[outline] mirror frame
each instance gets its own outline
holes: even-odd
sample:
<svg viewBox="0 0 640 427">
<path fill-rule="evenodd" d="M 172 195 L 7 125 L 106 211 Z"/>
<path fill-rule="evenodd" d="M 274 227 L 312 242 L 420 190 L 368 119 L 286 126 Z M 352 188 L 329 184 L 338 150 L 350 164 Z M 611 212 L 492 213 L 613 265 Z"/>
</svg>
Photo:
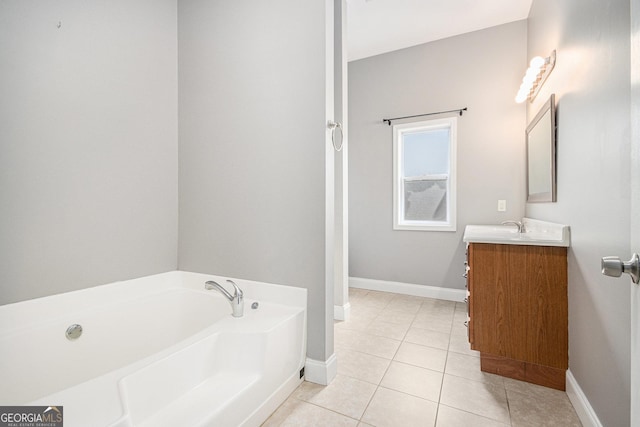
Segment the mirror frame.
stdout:
<svg viewBox="0 0 640 427">
<path fill-rule="evenodd" d="M 556 202 L 557 196 L 556 169 L 556 117 L 555 94 L 551 94 L 549 100 L 545 103 L 526 129 L 526 164 L 527 168 L 526 185 L 527 203 Z M 538 193 L 529 193 L 530 172 L 529 167 L 529 159 L 530 143 L 529 136 L 531 132 L 541 120 L 547 112 L 550 112 L 551 132 L 549 136 L 549 141 L 551 152 L 551 175 L 550 179 L 551 185 L 550 191 Z"/>
</svg>

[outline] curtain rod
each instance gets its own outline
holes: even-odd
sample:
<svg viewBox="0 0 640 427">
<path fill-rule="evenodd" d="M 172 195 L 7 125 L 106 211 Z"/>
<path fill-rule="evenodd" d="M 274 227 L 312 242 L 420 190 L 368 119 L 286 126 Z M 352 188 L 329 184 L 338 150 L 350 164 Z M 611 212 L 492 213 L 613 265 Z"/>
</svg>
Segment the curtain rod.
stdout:
<svg viewBox="0 0 640 427">
<path fill-rule="evenodd" d="M 391 121 L 403 119 L 419 117 L 426 116 L 435 115 L 454 112 L 459 112 L 459 115 L 462 116 L 464 111 L 467 111 L 467 107 L 464 107 L 464 108 L 445 111 L 435 112 L 408 116 L 383 119 L 383 123 L 388 123 L 389 126 L 391 126 Z"/>
</svg>

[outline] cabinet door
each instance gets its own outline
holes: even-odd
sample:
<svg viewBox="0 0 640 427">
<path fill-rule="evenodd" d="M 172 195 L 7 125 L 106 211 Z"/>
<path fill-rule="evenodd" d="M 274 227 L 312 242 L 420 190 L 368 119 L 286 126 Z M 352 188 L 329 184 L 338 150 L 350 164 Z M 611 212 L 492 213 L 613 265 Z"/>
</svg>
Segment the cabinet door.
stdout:
<svg viewBox="0 0 640 427">
<path fill-rule="evenodd" d="M 470 291 L 473 332 L 472 348 L 481 352 L 499 355 L 503 355 L 509 352 L 507 348 L 508 338 L 506 298 L 507 271 L 506 267 L 508 260 L 505 245 L 481 244 L 475 243 L 470 245 L 470 269 L 469 273 L 471 286 Z"/>
<path fill-rule="evenodd" d="M 471 302 L 473 306 L 473 348 L 484 353 L 551 367 L 566 368 L 568 340 L 567 319 L 567 273 L 566 248 L 534 246 L 482 244 L 472 244 L 470 277 L 472 283 Z"/>
<path fill-rule="evenodd" d="M 517 299 L 513 302 L 520 307 L 518 322 L 525 325 L 525 337 L 519 340 L 519 345 L 524 346 L 526 358 L 520 359 L 541 365 L 564 369 L 568 368 L 568 327 L 567 274 L 567 249 L 563 247 L 515 246 L 511 249 L 510 262 L 510 278 Z"/>
</svg>

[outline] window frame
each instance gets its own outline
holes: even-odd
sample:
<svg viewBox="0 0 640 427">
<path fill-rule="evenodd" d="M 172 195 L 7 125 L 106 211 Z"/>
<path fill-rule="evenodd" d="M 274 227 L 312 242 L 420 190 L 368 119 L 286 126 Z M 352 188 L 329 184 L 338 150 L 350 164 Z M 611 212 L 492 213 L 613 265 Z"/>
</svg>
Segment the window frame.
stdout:
<svg viewBox="0 0 640 427">
<path fill-rule="evenodd" d="M 433 231 L 443 231 L 456 232 L 456 210 L 457 188 L 456 175 L 457 141 L 457 117 L 443 118 L 393 125 L 393 230 Z M 446 202 L 447 210 L 445 221 L 433 221 L 405 220 L 404 209 L 405 204 L 403 175 L 404 171 L 403 134 L 413 132 L 450 128 L 449 153 L 449 176 L 447 182 Z"/>
</svg>

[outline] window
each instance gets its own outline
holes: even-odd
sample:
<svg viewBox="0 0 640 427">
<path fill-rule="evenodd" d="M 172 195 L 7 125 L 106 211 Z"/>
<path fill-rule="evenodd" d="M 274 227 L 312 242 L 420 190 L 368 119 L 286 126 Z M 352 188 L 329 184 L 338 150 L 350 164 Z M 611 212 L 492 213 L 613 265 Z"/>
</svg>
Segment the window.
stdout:
<svg viewBox="0 0 640 427">
<path fill-rule="evenodd" d="M 393 126 L 394 160 L 394 230 L 456 231 L 456 217 L 455 213 L 456 199 L 455 165 L 456 159 L 456 131 L 457 117 L 452 117 Z"/>
</svg>

